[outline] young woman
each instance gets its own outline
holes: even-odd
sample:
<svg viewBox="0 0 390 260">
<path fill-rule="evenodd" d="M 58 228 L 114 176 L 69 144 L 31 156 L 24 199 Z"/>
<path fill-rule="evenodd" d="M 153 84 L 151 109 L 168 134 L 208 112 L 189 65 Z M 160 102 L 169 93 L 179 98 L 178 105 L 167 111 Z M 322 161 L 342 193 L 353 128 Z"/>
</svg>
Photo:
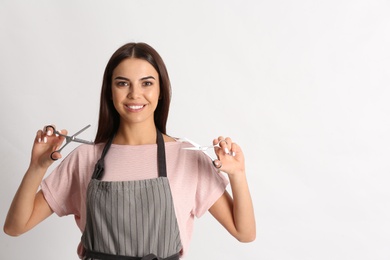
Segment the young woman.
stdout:
<svg viewBox="0 0 390 260">
<path fill-rule="evenodd" d="M 62 154 L 55 152 L 65 139 L 53 133 L 53 128 L 47 127 L 38 131 L 33 145 L 30 165 L 11 204 L 4 227 L 6 234 L 17 236 L 29 230 L 54 212 L 60 216 L 74 214 L 77 225 L 83 233 L 78 250 L 79 257 L 85 259 L 178 259 L 187 252 L 192 232 L 194 217 L 201 217 L 207 210 L 240 242 L 250 242 L 256 238 L 254 213 L 245 173 L 244 156 L 240 147 L 229 138 L 219 137 L 212 142 L 220 145 L 214 149 L 218 159 L 212 163 L 203 153 L 185 150 L 190 144 L 166 135 L 166 125 L 170 102 L 170 82 L 166 68 L 159 54 L 146 43 L 129 43 L 118 49 L 112 56 L 105 69 L 102 87 L 98 130 L 94 145 L 81 145 L 68 155 L 48 177 L 42 180 L 53 159 L 60 159 Z M 232 191 L 232 198 L 225 189 L 229 181 L 219 172 L 227 173 Z"/>
</svg>

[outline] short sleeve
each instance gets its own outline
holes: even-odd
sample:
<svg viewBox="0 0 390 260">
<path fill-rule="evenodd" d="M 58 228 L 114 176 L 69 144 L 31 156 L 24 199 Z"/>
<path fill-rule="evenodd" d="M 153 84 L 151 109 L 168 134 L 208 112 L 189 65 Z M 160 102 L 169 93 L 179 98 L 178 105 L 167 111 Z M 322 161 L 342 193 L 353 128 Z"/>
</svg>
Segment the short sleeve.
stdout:
<svg viewBox="0 0 390 260">
<path fill-rule="evenodd" d="M 52 210 L 59 216 L 71 215 L 80 216 L 85 198 L 86 187 L 93 170 L 91 159 L 94 160 L 93 157 L 94 152 L 91 146 L 82 145 L 77 148 L 66 157 L 53 171 L 49 176 L 42 181 L 41 188 L 45 198 Z"/>
<path fill-rule="evenodd" d="M 228 184 L 228 180 L 213 165 L 208 157 L 202 153 L 199 153 L 198 162 L 198 172 L 197 185 L 195 197 L 195 202 L 194 215 L 199 218 L 221 197 L 225 190 Z"/>
</svg>

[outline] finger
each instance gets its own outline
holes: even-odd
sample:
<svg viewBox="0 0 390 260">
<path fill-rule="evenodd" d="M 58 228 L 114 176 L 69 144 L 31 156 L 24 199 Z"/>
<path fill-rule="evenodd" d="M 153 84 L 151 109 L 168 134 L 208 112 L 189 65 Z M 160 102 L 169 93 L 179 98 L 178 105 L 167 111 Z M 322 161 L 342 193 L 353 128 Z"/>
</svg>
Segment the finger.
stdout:
<svg viewBox="0 0 390 260">
<path fill-rule="evenodd" d="M 222 167 L 222 164 L 220 160 L 217 159 L 213 161 L 214 168 L 215 166 L 218 170 L 219 169 Z"/>
<path fill-rule="evenodd" d="M 221 142 L 224 140 L 223 137 L 219 136 L 221 137 L 217 137 L 219 138 L 213 140 L 214 150 L 217 156 L 222 155 L 223 153 L 223 149 L 221 145 Z"/>
<path fill-rule="evenodd" d="M 61 158 L 62 156 L 59 152 L 55 151 L 51 153 L 50 158 L 54 161 L 55 161 Z"/>
<path fill-rule="evenodd" d="M 52 136 L 55 132 L 55 125 L 47 125 L 46 127 L 45 125 L 43 132 L 44 130 L 44 134 L 48 136 Z"/>
<path fill-rule="evenodd" d="M 231 147 L 232 143 L 233 143 L 231 138 L 230 137 L 226 137 L 225 139 L 226 145 L 229 151 L 230 154 L 231 151 Z"/>
<path fill-rule="evenodd" d="M 42 134 L 43 136 L 43 134 L 42 130 L 38 130 L 36 134 L 35 142 L 40 143 L 43 141 Z"/>
<path fill-rule="evenodd" d="M 230 149 L 229 144 L 227 139 L 222 136 L 218 137 L 219 146 L 221 147 L 225 154 L 230 154 Z"/>
<path fill-rule="evenodd" d="M 63 129 L 59 131 L 62 135 L 67 135 L 68 133 L 69 132 L 65 129 Z"/>
<path fill-rule="evenodd" d="M 219 144 L 220 144 L 220 145 L 224 143 L 227 144 L 225 138 L 223 136 L 219 136 L 217 139 Z"/>
<path fill-rule="evenodd" d="M 231 143 L 231 154 L 233 157 L 236 156 L 238 149 L 239 148 L 237 144 L 235 143 Z"/>
</svg>

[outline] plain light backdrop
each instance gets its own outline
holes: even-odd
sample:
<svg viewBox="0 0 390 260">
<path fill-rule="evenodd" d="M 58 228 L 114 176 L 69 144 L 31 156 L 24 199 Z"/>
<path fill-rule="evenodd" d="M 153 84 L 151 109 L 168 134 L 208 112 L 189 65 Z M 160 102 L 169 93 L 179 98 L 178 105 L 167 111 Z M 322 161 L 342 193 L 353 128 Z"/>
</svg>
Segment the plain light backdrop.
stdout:
<svg viewBox="0 0 390 260">
<path fill-rule="evenodd" d="M 130 41 L 147 42 L 159 52 L 165 61 L 171 78 L 173 94 L 167 133 L 177 137 L 186 137 L 207 145 L 218 135 L 230 136 L 241 145 L 246 156 L 247 174 L 253 198 L 257 223 L 257 239 L 253 243 L 241 244 L 233 239 L 209 214 L 196 221 L 193 239 L 187 259 L 256 259 L 269 260 L 390 259 L 390 137 L 390 87 L 390 2 L 386 0 L 356 0 L 238 1 L 226 0 L 168 1 L 100 0 L 36 1 L 0 0 L 0 142 L 1 191 L 0 204 L 0 221 L 2 225 L 13 196 L 29 163 L 31 147 L 36 130 L 52 123 L 73 133 L 89 123 L 93 126 L 79 137 L 93 139 L 96 131 L 100 89 L 104 67 L 112 53 L 120 46 Z M 77 259 L 76 248 L 81 235 L 71 216 L 62 218 L 53 215 L 33 230 L 17 238 L 0 234 L 0 259 Z M 64 156 L 73 150 L 74 145 L 63 150 Z"/>
</svg>

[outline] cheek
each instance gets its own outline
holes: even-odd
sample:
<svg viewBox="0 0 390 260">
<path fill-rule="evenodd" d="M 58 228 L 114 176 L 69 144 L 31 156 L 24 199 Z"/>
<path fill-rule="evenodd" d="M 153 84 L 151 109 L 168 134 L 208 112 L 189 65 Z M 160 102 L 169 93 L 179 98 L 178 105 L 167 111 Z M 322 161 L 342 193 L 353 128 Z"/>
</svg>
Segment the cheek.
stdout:
<svg viewBox="0 0 390 260">
<path fill-rule="evenodd" d="M 160 93 L 159 89 L 157 90 L 155 90 L 148 93 L 148 98 L 153 102 L 158 103 L 158 102 L 160 98 Z"/>
</svg>

